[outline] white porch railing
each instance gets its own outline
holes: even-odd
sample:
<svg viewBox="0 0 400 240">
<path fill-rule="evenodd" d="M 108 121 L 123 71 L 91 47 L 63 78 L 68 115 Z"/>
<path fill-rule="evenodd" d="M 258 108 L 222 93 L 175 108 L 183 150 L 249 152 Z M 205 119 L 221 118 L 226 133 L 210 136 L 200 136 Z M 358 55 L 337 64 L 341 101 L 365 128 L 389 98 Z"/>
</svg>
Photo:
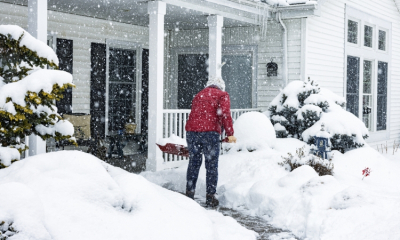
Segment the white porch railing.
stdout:
<svg viewBox="0 0 400 240">
<path fill-rule="evenodd" d="M 179 137 L 186 139 L 186 134 L 185 127 L 189 114 L 191 110 L 189 109 L 163 109 L 163 137 L 167 138 L 173 134 Z M 163 155 L 165 167 L 163 168 L 172 168 L 181 166 L 188 158 L 164 153 Z M 260 112 L 262 108 L 257 108 L 253 109 L 231 109 L 231 115 L 234 122 L 242 114 L 247 112 L 256 111 Z"/>
</svg>

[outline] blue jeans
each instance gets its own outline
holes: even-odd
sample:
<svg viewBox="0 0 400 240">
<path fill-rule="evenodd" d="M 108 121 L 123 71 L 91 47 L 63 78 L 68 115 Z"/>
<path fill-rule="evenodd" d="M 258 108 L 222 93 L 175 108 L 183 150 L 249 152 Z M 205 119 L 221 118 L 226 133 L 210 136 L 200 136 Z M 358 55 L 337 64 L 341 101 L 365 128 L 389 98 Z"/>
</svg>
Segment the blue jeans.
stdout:
<svg viewBox="0 0 400 240">
<path fill-rule="evenodd" d="M 189 191 L 195 191 L 197 181 L 199 172 L 202 162 L 202 153 L 205 157 L 206 175 L 206 184 L 207 188 L 206 190 L 207 194 L 215 194 L 218 180 L 218 163 L 220 148 L 220 137 L 219 133 L 215 132 L 187 132 L 186 137 L 189 153 L 189 164 L 187 172 L 187 184 L 186 189 Z"/>
</svg>

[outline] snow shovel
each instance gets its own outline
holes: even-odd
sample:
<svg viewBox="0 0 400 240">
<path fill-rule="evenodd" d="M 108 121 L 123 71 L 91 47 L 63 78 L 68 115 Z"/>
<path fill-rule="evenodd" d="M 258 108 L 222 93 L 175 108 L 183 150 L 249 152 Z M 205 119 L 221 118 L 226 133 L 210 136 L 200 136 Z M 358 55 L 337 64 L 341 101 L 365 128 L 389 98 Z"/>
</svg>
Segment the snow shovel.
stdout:
<svg viewBox="0 0 400 240">
<path fill-rule="evenodd" d="M 182 145 L 171 143 L 167 143 L 165 146 L 157 144 L 161 151 L 165 153 L 179 156 L 188 157 L 189 157 L 189 153 L 188 148 Z M 224 139 L 220 141 L 222 142 L 227 142 L 229 141 L 227 137 Z"/>
</svg>

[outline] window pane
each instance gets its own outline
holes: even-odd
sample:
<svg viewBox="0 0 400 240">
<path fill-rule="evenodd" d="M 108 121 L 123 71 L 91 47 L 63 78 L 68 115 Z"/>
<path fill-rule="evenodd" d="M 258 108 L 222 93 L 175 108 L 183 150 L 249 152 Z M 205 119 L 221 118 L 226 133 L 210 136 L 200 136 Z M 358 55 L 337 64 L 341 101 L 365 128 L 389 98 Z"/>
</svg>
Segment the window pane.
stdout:
<svg viewBox="0 0 400 240">
<path fill-rule="evenodd" d="M 359 109 L 359 82 L 360 76 L 359 78 L 360 59 L 357 57 L 348 56 L 347 63 L 347 94 L 346 98 L 347 102 L 346 106 L 346 110 L 352 113 L 358 117 Z"/>
<path fill-rule="evenodd" d="M 358 23 L 354 21 L 350 20 L 348 22 L 348 42 L 357 44 L 358 40 Z"/>
<path fill-rule="evenodd" d="M 368 129 L 371 130 L 372 128 L 371 120 L 374 113 L 372 111 L 372 90 L 371 86 L 372 74 L 372 61 L 367 61 L 365 60 L 363 64 L 363 114 L 363 118 L 362 116 L 363 121 Z"/>
<path fill-rule="evenodd" d="M 385 51 L 386 49 L 386 32 L 381 30 L 379 30 L 379 50 L 381 50 Z"/>
<path fill-rule="evenodd" d="M 109 48 L 109 82 L 135 82 L 136 78 L 136 50 L 130 50 L 114 48 Z"/>
<path fill-rule="evenodd" d="M 388 64 L 385 62 L 378 62 L 378 69 L 377 100 L 377 130 L 386 130 L 387 112 L 387 76 Z"/>
<path fill-rule="evenodd" d="M 372 62 L 370 61 L 364 61 L 363 78 L 363 93 L 366 94 L 371 94 L 371 88 L 372 70 Z"/>
<path fill-rule="evenodd" d="M 370 130 L 372 130 L 371 126 L 371 121 L 373 113 L 372 112 L 372 95 L 364 95 L 363 98 L 363 122 L 364 122 L 366 127 Z"/>
<path fill-rule="evenodd" d="M 368 47 L 372 47 L 372 42 L 373 36 L 372 38 L 373 32 L 373 28 L 369 26 L 365 25 L 364 28 L 364 46 Z"/>
</svg>

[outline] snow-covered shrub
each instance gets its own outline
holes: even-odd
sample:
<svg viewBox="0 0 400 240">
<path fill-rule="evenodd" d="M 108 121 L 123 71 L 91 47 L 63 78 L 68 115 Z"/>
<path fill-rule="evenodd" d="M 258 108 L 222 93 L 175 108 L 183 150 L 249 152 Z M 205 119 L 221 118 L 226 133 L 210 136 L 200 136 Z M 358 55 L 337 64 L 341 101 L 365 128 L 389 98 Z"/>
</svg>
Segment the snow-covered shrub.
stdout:
<svg viewBox="0 0 400 240">
<path fill-rule="evenodd" d="M 52 137 L 57 140 L 68 139 L 73 142 L 75 142 L 71 137 L 73 134 L 73 125 L 67 121 L 64 121 L 58 113 L 54 102 L 63 98 L 63 92 L 69 87 L 75 87 L 72 83 L 72 75 L 63 71 L 46 69 L 49 67 L 54 69 L 58 69 L 58 59 L 53 50 L 44 43 L 34 38 L 20 27 L 12 25 L 0 25 L 0 144 L 4 147 L 12 147 L 17 149 L 22 152 L 27 149 L 25 145 L 21 143 L 21 139 L 28 135 L 35 134 L 39 136 L 44 140 Z M 4 166 L 8 166 L 11 162 L 0 157 L 0 163 Z"/>
<path fill-rule="evenodd" d="M 239 151 L 246 150 L 251 152 L 261 148 L 269 147 L 273 146 L 276 138 L 275 134 L 275 130 L 270 121 L 265 114 L 258 112 L 248 112 L 241 115 L 235 122 L 233 126 L 237 139 L 237 143 L 233 144 L 224 144 L 226 148 L 224 149 L 230 149 L 233 151 Z"/>
<path fill-rule="evenodd" d="M 269 107 L 268 114 L 276 131 L 277 138 L 293 137 L 304 141 L 313 144 L 315 135 L 321 128 L 322 123 L 324 123 L 327 131 L 332 135 L 331 141 L 332 149 L 344 152 L 351 149 L 361 147 L 365 144 L 365 140 L 368 136 L 368 131 L 363 122 L 357 117 L 343 109 L 345 102 L 344 98 L 337 95 L 326 89 L 320 88 L 316 82 L 309 79 L 303 82 L 299 81 L 292 81 L 274 98 Z"/>
<path fill-rule="evenodd" d="M 15 235 L 15 234 L 19 232 L 15 230 L 13 226 L 13 223 L 9 223 L 4 221 L 1 221 L 0 224 L 0 240 L 6 240 L 11 237 Z"/>
<path fill-rule="evenodd" d="M 287 170 L 292 171 L 295 169 L 304 165 L 307 165 L 313 168 L 320 176 L 327 175 L 333 175 L 333 173 L 334 165 L 331 163 L 332 159 L 324 159 L 314 155 L 305 150 L 305 146 L 301 147 L 303 148 L 298 148 L 295 155 L 288 153 L 288 156 L 284 157 L 283 156 L 281 157 L 285 160 L 282 162 L 278 164 L 282 166 Z"/>
<path fill-rule="evenodd" d="M 8 166 L 12 163 L 19 160 L 20 158 L 20 154 L 18 150 L 14 148 L 5 147 L 1 147 L 0 145 L 0 169 Z"/>
</svg>

